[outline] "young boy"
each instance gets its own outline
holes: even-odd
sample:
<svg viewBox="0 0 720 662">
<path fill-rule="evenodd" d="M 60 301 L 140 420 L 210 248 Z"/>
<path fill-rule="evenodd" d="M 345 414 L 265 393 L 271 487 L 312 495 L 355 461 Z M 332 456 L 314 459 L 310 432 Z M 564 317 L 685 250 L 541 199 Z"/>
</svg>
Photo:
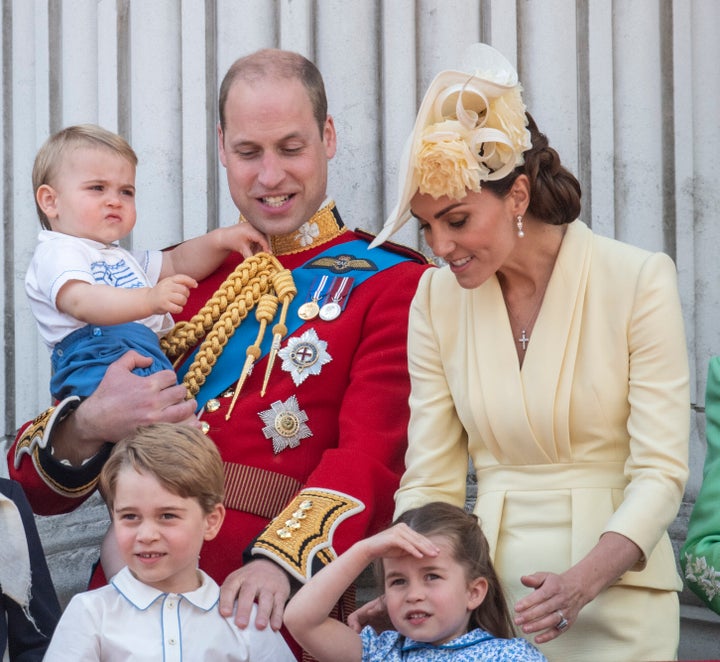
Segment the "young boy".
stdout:
<svg viewBox="0 0 720 662">
<path fill-rule="evenodd" d="M 214 443 L 195 428 L 183 425 L 157 424 L 142 428 L 116 445 L 100 476 L 100 487 L 110 510 L 120 551 L 127 565 L 105 587 L 77 595 L 71 600 L 56 629 L 45 659 L 53 662 L 132 659 L 137 662 L 163 660 L 283 662 L 295 660 L 281 635 L 270 628 L 256 630 L 254 614 L 247 629 L 241 630 L 234 623 L 233 616 L 223 618 L 218 610 L 219 586 L 197 566 L 203 541 L 216 537 L 224 518 L 224 474 L 222 461 Z"/>
<path fill-rule="evenodd" d="M 136 222 L 135 191 L 136 153 L 123 138 L 96 125 L 69 126 L 50 137 L 38 152 L 33 169 L 33 184 L 38 212 L 43 229 L 25 279 L 26 291 L 42 337 L 52 353 L 53 376 L 50 387 L 53 397 L 60 400 L 70 395 L 88 396 L 95 390 L 108 365 L 132 348 L 153 359 L 151 367 L 135 369 L 139 375 L 173 368 L 158 346 L 158 339 L 174 326 L 170 314 L 182 311 L 190 290 L 222 263 L 232 249 L 248 257 L 259 250 L 270 250 L 266 238 L 247 223 L 220 228 L 183 243 L 168 251 L 127 251 L 116 244 L 130 234 Z"/>
</svg>

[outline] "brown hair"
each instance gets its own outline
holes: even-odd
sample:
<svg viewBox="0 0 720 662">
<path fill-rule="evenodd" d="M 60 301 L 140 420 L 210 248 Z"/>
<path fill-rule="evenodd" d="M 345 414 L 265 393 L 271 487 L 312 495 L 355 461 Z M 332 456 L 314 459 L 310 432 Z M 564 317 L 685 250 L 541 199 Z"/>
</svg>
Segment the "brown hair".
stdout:
<svg viewBox="0 0 720 662">
<path fill-rule="evenodd" d="M 327 100 L 322 76 L 316 66 L 309 60 L 298 53 L 276 49 L 263 49 L 235 61 L 230 67 L 221 83 L 219 97 L 219 111 L 220 127 L 224 133 L 226 124 L 225 108 L 229 92 L 234 82 L 239 79 L 249 83 L 269 78 L 279 80 L 298 79 L 307 91 L 321 136 L 323 135 L 325 123 L 327 119 Z"/>
<path fill-rule="evenodd" d="M 33 191 L 36 195 L 41 185 L 52 185 L 54 179 L 57 175 L 62 164 L 63 159 L 69 151 L 81 147 L 107 149 L 124 158 L 136 168 L 138 161 L 136 153 L 124 138 L 99 126 L 91 124 L 84 124 L 67 127 L 57 132 L 47 139 L 36 155 L 32 172 Z M 51 229 L 49 220 L 35 200 L 37 211 L 42 227 L 47 230 Z"/>
<path fill-rule="evenodd" d="M 132 434 L 116 444 L 100 475 L 100 489 L 111 512 L 115 498 L 118 475 L 123 468 L 130 467 L 137 472 L 151 474 L 170 492 L 184 498 L 195 498 L 205 513 L 209 514 L 218 503 L 222 503 L 224 496 L 224 472 L 222 459 L 213 441 L 198 430 L 190 426 L 165 423 L 159 423 L 139 428 Z"/>
<path fill-rule="evenodd" d="M 471 614 L 469 628 L 479 627 L 499 638 L 511 638 L 515 636 L 514 628 L 503 590 L 491 560 L 488 542 L 481 529 L 477 517 L 456 506 L 441 502 L 431 502 L 420 507 L 408 510 L 400 515 L 393 524 L 404 523 L 415 531 L 425 536 L 443 536 L 450 541 L 454 560 L 465 567 L 468 582 L 480 577 L 486 578 L 488 585 L 488 590 L 484 600 Z"/>
<path fill-rule="evenodd" d="M 528 177 L 530 184 L 530 200 L 527 212 L 543 222 L 554 225 L 560 225 L 572 222 L 578 218 L 581 208 L 581 187 L 576 177 L 562 165 L 557 151 L 549 146 L 548 138 L 540 131 L 531 115 L 527 112 L 528 128 L 531 134 L 532 147 L 524 153 L 524 164 L 516 167 L 514 171 L 503 179 L 495 181 L 482 181 L 482 187 L 488 189 L 501 198 L 506 195 L 519 175 L 523 174 Z"/>
</svg>

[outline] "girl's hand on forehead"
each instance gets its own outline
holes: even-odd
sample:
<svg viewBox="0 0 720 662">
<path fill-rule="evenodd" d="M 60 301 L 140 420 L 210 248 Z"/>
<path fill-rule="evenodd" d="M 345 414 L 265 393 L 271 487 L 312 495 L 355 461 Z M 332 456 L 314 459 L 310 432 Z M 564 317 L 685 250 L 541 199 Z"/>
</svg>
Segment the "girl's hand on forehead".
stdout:
<svg viewBox="0 0 720 662">
<path fill-rule="evenodd" d="M 402 522 L 363 541 L 369 554 L 373 559 L 381 557 L 394 558 L 409 555 L 419 558 L 426 556 L 436 556 L 440 551 L 436 544 L 426 537 L 416 532 Z"/>
</svg>

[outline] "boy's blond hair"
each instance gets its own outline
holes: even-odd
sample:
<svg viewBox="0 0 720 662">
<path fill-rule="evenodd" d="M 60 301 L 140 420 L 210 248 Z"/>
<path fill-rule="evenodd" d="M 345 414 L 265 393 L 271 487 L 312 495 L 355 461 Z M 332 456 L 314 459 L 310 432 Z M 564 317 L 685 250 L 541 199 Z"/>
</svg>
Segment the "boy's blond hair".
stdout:
<svg viewBox="0 0 720 662">
<path fill-rule="evenodd" d="M 64 128 L 51 136 L 43 145 L 38 152 L 35 159 L 32 174 L 33 191 L 36 195 L 40 186 L 48 184 L 52 186 L 62 164 L 63 159 L 69 151 L 79 147 L 107 149 L 124 158 L 136 168 L 138 161 L 137 155 L 127 141 L 120 136 L 94 124 L 83 124 Z M 51 229 L 49 220 L 36 201 L 37 211 L 42 227 L 47 230 Z"/>
<path fill-rule="evenodd" d="M 187 425 L 158 423 L 139 428 L 131 435 L 116 444 L 100 475 L 100 489 L 111 512 L 115 499 L 118 476 L 122 469 L 129 467 L 140 473 L 151 474 L 170 492 L 184 498 L 195 498 L 204 512 L 209 515 L 217 504 L 222 503 L 224 496 L 224 472 L 222 459 L 213 441 L 197 429 Z"/>
</svg>

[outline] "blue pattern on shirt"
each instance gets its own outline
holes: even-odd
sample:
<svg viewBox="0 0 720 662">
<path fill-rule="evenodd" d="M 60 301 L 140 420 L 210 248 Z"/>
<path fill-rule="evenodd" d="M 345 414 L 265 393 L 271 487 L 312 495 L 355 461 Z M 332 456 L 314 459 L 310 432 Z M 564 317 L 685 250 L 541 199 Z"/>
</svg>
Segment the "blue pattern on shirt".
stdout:
<svg viewBox="0 0 720 662">
<path fill-rule="evenodd" d="M 547 662 L 546 657 L 524 639 L 520 638 L 507 639 L 497 638 L 482 629 L 476 629 L 439 646 L 412 640 L 401 635 L 395 631 L 387 631 L 378 635 L 370 626 L 364 628 L 361 634 L 363 652 L 362 657 L 363 662 L 438 662 L 476 662 L 481 661 L 504 662 Z"/>
<path fill-rule="evenodd" d="M 120 260 L 114 264 L 110 264 L 105 261 L 96 261 L 91 264 L 91 270 L 94 280 L 98 283 L 126 289 L 139 288 L 147 286 L 135 273 L 130 266 L 125 260 Z"/>
</svg>

